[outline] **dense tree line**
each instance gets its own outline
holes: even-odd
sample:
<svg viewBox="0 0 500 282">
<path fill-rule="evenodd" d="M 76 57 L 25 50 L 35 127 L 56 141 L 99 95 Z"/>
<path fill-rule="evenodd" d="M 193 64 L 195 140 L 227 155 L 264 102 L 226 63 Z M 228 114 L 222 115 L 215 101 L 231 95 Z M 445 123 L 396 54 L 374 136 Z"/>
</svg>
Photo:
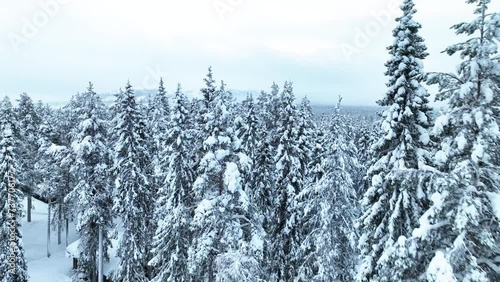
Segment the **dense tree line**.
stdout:
<svg viewBox="0 0 500 282">
<path fill-rule="evenodd" d="M 413 0 L 404 0 L 393 32 L 394 42 L 387 49 L 391 56 L 386 64 L 387 92 L 377 103 L 384 108 L 377 119 L 367 115 L 345 114 L 340 101 L 331 113 L 317 116 L 307 98 L 297 102 L 292 82 L 285 82 L 281 89 L 276 83 L 255 97 L 249 94 L 243 101 L 236 101 L 224 82 L 217 82 L 210 67 L 199 98 L 187 98 L 179 84 L 174 94 L 168 94 L 161 80 L 156 94 L 145 101 L 138 99 L 130 82 L 117 94 L 113 105 L 106 105 L 96 93 L 91 82 L 85 92 L 75 95 L 66 106 L 56 109 L 35 102 L 26 94 L 22 94 L 14 107 L 7 97 L 0 105 L 0 271 L 7 274 L 0 281 L 28 281 L 20 231 L 22 190 L 27 198 L 27 220 L 30 221 L 31 197 L 47 199 L 49 206 L 49 228 L 57 231 L 59 245 L 72 220 L 80 237 L 80 264 L 73 281 L 97 281 L 98 234 L 103 232 L 105 260 L 117 227 L 120 231 L 118 250 L 119 263 L 113 271 L 113 281 L 484 281 L 500 280 L 500 152 L 500 60 L 498 54 L 500 35 L 500 14 L 488 12 L 489 0 L 468 0 L 475 8 L 476 20 L 454 26 L 456 33 L 468 36 L 468 41 L 448 47 L 445 52 L 451 55 L 458 53 L 462 60 L 456 73 L 425 73 L 422 63 L 428 55 L 424 40 L 419 34 L 421 26 L 414 18 L 416 11 Z M 438 112 L 431 108 L 425 83 L 439 85 L 438 99 L 447 105 Z M 17 253 L 16 270 L 9 273 L 8 254 L 13 249 Z M 16 194 L 11 193 L 12 172 L 15 176 Z M 8 212 L 15 205 L 17 213 Z"/>
</svg>

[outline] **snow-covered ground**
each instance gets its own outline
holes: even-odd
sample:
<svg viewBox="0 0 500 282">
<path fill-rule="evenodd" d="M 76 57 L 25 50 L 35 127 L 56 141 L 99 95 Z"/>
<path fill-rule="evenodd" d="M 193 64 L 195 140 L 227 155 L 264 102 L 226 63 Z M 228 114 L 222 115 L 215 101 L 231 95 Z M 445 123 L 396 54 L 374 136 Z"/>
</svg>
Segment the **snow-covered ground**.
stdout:
<svg viewBox="0 0 500 282">
<path fill-rule="evenodd" d="M 61 245 L 57 245 L 57 232 L 51 231 L 51 243 L 50 248 L 51 254 L 50 258 L 47 258 L 47 204 L 36 200 L 32 200 L 35 208 L 32 212 L 32 222 L 28 223 L 23 217 L 22 227 L 23 241 L 26 254 L 26 258 L 28 263 L 29 282 L 66 282 L 71 281 L 72 269 L 72 260 L 65 255 L 65 242 L 63 233 L 63 241 Z M 68 242 L 71 243 L 77 239 L 74 224 L 70 224 L 70 229 Z"/>
<path fill-rule="evenodd" d="M 73 274 L 72 265 L 72 259 L 66 254 L 65 233 L 63 232 L 61 245 L 57 245 L 57 231 L 51 230 L 50 250 L 51 256 L 47 258 L 47 227 L 48 213 L 47 204 L 33 198 L 33 205 L 35 208 L 32 212 L 32 222 L 28 223 L 25 216 L 22 222 L 22 227 L 23 241 L 28 264 L 29 282 L 69 282 Z M 108 273 L 117 265 L 116 250 L 118 243 L 118 239 L 112 239 L 113 248 L 109 249 L 110 261 L 104 263 L 104 274 Z M 77 248 L 77 242 L 78 237 L 76 233 L 74 223 L 70 223 L 70 230 L 68 238 L 68 244 Z M 118 238 L 121 238 L 122 230 L 118 227 Z"/>
</svg>

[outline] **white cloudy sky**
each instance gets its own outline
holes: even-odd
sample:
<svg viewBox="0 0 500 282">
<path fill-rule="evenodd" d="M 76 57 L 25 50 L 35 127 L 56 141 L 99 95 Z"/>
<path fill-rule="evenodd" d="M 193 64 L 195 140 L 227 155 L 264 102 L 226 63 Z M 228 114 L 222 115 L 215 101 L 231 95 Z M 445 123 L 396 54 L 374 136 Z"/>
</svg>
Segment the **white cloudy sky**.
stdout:
<svg viewBox="0 0 500 282">
<path fill-rule="evenodd" d="M 0 11 L 0 52 L 3 58 L 0 68 L 0 95 L 16 96 L 22 92 L 28 92 L 35 100 L 41 99 L 48 102 L 66 100 L 77 92 L 85 90 L 88 81 L 93 81 L 97 92 L 112 92 L 123 86 L 128 78 L 136 88 L 155 88 L 159 76 L 163 76 L 171 92 L 179 81 L 185 89 L 200 89 L 208 66 L 213 65 L 216 80 L 225 80 L 229 88 L 244 90 L 268 89 L 274 80 L 281 85 L 286 80 L 292 80 L 298 95 L 306 94 L 316 103 L 332 103 L 340 93 L 346 104 L 371 105 L 385 93 L 384 63 L 388 57 L 385 47 L 392 42 L 391 34 L 394 24 L 393 19 L 399 14 L 392 8 L 400 2 L 393 0 L 353 0 L 347 1 L 309 0 L 99 0 L 5 0 Z M 452 71 L 457 60 L 439 52 L 459 39 L 449 28 L 453 24 L 471 19 L 473 8 L 462 0 L 415 0 L 418 12 L 415 18 L 423 24 L 422 35 L 426 39 L 431 55 L 425 63 L 426 71 Z M 365 46 L 356 45 L 355 36 L 367 30 L 372 31 Z M 349 45 L 360 48 L 357 53 L 347 56 L 341 47 Z M 491 11 L 500 11 L 500 1 L 492 1 Z M 391 21 L 385 21 L 384 15 L 390 15 Z M 226 11 L 214 8 L 231 7 Z"/>
</svg>

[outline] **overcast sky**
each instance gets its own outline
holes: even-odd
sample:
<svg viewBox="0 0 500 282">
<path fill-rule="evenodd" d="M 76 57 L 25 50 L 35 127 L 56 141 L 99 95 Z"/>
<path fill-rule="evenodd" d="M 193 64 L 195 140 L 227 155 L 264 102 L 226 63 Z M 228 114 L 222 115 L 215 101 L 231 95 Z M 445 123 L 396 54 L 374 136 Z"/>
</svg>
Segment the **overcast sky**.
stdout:
<svg viewBox="0 0 500 282">
<path fill-rule="evenodd" d="M 92 80 L 98 93 L 116 92 L 129 78 L 134 88 L 156 88 L 158 78 L 162 75 L 171 93 L 179 81 L 186 90 L 199 90 L 209 65 L 213 66 L 216 81 L 224 79 L 229 88 L 243 90 L 267 90 L 274 80 L 281 86 L 285 80 L 293 80 L 297 95 L 307 95 L 315 103 L 332 104 L 340 93 L 348 105 L 373 105 L 385 92 L 384 64 L 388 57 L 385 47 L 392 43 L 391 32 L 395 24 L 394 19 L 400 14 L 396 8 L 401 1 L 389 0 L 352 0 L 348 1 L 316 0 L 114 0 L 37 0 L 5 0 L 0 11 L 0 53 L 3 58 L 0 65 L 0 94 L 15 97 L 22 92 L 26 92 L 35 99 L 50 102 L 67 100 L 76 93 L 84 91 L 88 82 Z M 423 26 L 421 33 L 425 39 L 431 54 L 425 62 L 425 71 L 453 71 L 458 60 L 439 53 L 447 46 L 460 40 L 449 27 L 458 22 L 471 20 L 474 6 L 465 4 L 465 0 L 415 0 L 417 11 L 416 18 Z M 491 11 L 500 11 L 500 1 L 492 1 Z"/>
</svg>

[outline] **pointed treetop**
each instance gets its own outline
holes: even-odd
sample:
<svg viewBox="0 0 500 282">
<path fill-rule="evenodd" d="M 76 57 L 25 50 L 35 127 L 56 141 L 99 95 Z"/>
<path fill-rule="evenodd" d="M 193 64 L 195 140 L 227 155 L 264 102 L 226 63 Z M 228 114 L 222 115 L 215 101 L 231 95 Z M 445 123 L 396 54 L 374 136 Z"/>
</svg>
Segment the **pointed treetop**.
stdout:
<svg viewBox="0 0 500 282">
<path fill-rule="evenodd" d="M 166 92 L 164 86 L 163 78 L 161 76 L 160 79 L 158 92 L 160 95 L 164 95 Z"/>
<path fill-rule="evenodd" d="M 205 84 L 206 82 L 207 87 L 210 86 L 212 86 L 215 82 L 215 80 L 213 78 L 213 73 L 211 65 L 210 67 L 209 65 L 207 77 L 205 79 L 204 77 Z"/>
<path fill-rule="evenodd" d="M 130 80 L 128 80 L 125 88 L 125 92 L 130 95 L 131 94 L 133 93 L 133 88 L 131 84 L 130 85 Z"/>
<path fill-rule="evenodd" d="M 340 112 L 340 108 L 341 102 L 343 98 L 341 95 L 339 95 L 339 99 L 336 106 L 336 112 L 338 113 Z"/>
<path fill-rule="evenodd" d="M 9 97 L 7 95 L 5 96 L 4 97 L 2 101 L 2 107 L 8 106 L 10 109 L 12 106 L 12 104 Z"/>
<path fill-rule="evenodd" d="M 253 101 L 253 97 L 252 93 L 247 93 L 247 95 L 246 100 L 249 101 Z"/>
<path fill-rule="evenodd" d="M 221 80 L 221 82 L 220 91 L 222 92 L 226 91 L 225 90 L 226 83 L 225 85 L 224 80 Z"/>
<path fill-rule="evenodd" d="M 274 81 L 271 87 L 272 91 L 271 93 L 273 97 L 277 97 L 279 93 L 279 87 Z"/>
<path fill-rule="evenodd" d="M 93 92 L 94 87 L 92 82 L 89 82 L 89 87 L 88 85 L 87 92 L 89 93 L 93 93 L 94 91 Z"/>
</svg>

